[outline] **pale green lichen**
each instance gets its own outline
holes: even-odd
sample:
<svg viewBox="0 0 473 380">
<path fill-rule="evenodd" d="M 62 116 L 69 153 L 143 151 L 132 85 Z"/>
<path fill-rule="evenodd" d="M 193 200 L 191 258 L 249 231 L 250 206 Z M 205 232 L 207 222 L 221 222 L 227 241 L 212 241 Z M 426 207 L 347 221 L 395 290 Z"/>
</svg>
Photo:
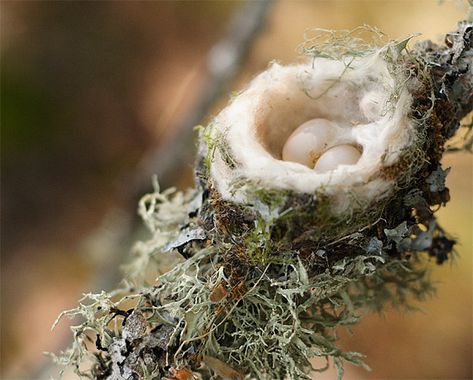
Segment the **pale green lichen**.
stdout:
<svg viewBox="0 0 473 380">
<path fill-rule="evenodd" d="M 337 61 L 342 60 L 347 57 L 363 57 L 377 52 L 381 46 L 386 45 L 385 35 L 377 28 L 366 25 L 350 30 L 335 30 L 316 28 L 308 30 L 305 34 L 303 43 L 299 48 L 301 53 L 314 58 L 326 58 Z"/>
<path fill-rule="evenodd" d="M 343 351 L 336 346 L 336 328 L 356 324 L 364 309 L 381 310 L 387 302 L 403 307 L 409 307 L 412 300 L 425 298 L 433 292 L 422 258 L 417 262 L 403 254 L 397 258 L 389 257 L 390 244 L 398 244 L 411 236 L 405 223 L 393 230 L 385 230 L 386 241 L 368 239 L 361 234 L 350 237 L 350 246 L 366 249 L 364 254 L 350 255 L 331 262 L 330 253 L 318 250 L 319 260 L 328 262 L 321 271 L 319 266 L 308 267 L 297 256 L 297 252 L 287 252 L 288 263 L 265 263 L 261 259 L 256 266 L 252 257 L 235 269 L 230 265 L 234 247 L 228 244 L 202 243 L 187 260 L 178 262 L 170 271 L 159 276 L 156 284 L 152 286 L 133 278 L 134 285 L 109 294 L 87 295 L 78 308 L 65 312 L 62 316 L 80 316 L 84 321 L 73 328 L 75 341 L 73 347 L 56 360 L 59 364 L 73 366 L 79 374 L 101 379 L 112 375 L 117 353 L 113 354 L 119 342 L 137 348 L 131 361 L 129 351 L 117 351 L 129 361 L 120 367 L 145 378 L 159 378 L 165 375 L 168 367 L 196 369 L 205 356 L 217 358 L 235 371 L 257 379 L 309 379 L 312 358 L 320 357 L 334 360 L 341 378 L 343 361 L 364 366 L 361 355 Z M 194 218 L 184 217 L 189 211 L 188 203 L 183 203 L 184 193 L 156 192 L 143 199 L 142 214 L 154 237 L 137 248 L 147 257 L 147 266 L 158 273 L 157 257 L 176 254 L 160 252 L 156 245 L 158 240 L 161 248 L 177 235 L 168 233 L 168 229 L 177 222 L 192 224 Z M 131 310 L 145 316 L 140 331 L 147 331 L 132 340 L 133 331 L 126 333 L 117 319 L 129 318 Z M 84 342 L 95 338 L 100 346 L 96 355 Z M 253 245 L 265 240 L 270 242 L 270 236 L 250 235 L 246 239 L 254 238 Z M 224 297 L 212 298 L 213 291 L 219 286 L 224 286 Z M 79 369 L 85 360 L 90 361 L 92 366 L 89 370 Z M 213 371 L 202 367 L 200 376 L 207 377 Z M 146 353 L 142 342 L 155 348 Z M 279 215 L 273 209 L 267 211 L 274 219 Z M 153 377 L 144 377 L 145 373 L 154 373 Z M 164 339 L 160 347 L 158 339 Z"/>
</svg>

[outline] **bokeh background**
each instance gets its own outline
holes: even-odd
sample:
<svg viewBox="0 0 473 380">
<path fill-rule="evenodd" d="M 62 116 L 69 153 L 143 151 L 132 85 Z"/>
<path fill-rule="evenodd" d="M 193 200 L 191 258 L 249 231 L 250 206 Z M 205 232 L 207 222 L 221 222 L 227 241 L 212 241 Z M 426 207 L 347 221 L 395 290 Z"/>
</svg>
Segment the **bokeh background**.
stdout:
<svg viewBox="0 0 473 380">
<path fill-rule="evenodd" d="M 139 195 L 148 190 L 152 171 L 160 173 L 160 163 L 168 159 L 173 163 L 160 180 L 162 184 L 185 188 L 192 185 L 190 152 L 194 150 L 194 143 L 175 144 L 174 136 L 179 135 L 196 108 L 209 85 L 208 55 L 248 4 L 237 1 L 131 1 L 51 2 L 1 1 L 1 106 L 2 150 L 1 373 L 1 379 L 46 379 L 48 361 L 42 351 L 56 351 L 66 345 L 69 335 L 65 322 L 52 333 L 49 328 L 61 310 L 73 307 L 83 292 L 111 289 L 120 280 L 119 265 L 125 260 L 133 241 L 143 236 L 136 218 L 136 203 Z M 438 212 L 440 223 L 458 239 L 458 259 L 439 268 L 432 263 L 434 280 L 438 281 L 438 296 L 421 305 L 423 312 L 410 314 L 388 311 L 383 315 L 368 315 L 351 335 L 342 331 L 342 347 L 366 353 L 371 373 L 348 366 L 346 379 L 472 379 L 472 220 L 473 208 L 472 155 L 462 153 L 446 156 L 443 164 L 452 167 L 448 180 L 452 201 Z M 365 23 L 378 27 L 394 39 L 419 31 L 424 39 L 440 40 L 466 13 L 466 2 L 429 0 L 379 1 L 281 1 L 270 4 L 261 20 L 261 30 L 253 36 L 234 76 L 224 82 L 222 95 L 204 110 L 203 124 L 225 104 L 231 91 L 241 89 L 248 80 L 274 60 L 289 63 L 299 59 L 297 50 L 306 29 L 317 27 L 350 29 Z M 334 372 L 321 376 L 334 379 Z"/>
</svg>

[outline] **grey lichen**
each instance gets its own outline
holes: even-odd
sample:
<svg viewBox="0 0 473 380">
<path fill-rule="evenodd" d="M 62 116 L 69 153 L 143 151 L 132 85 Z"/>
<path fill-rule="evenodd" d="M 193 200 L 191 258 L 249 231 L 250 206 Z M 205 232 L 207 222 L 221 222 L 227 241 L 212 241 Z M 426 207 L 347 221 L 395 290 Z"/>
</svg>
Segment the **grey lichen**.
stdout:
<svg viewBox="0 0 473 380">
<path fill-rule="evenodd" d="M 459 31 L 445 48 L 426 43 L 408 54 L 405 40 L 389 46 L 395 48 L 400 69 L 405 71 L 413 98 L 410 113 L 417 129 L 416 138 L 393 165 L 385 167 L 378 175 L 391 181 L 394 190 L 387 196 L 372 202 L 359 201 L 354 193 L 348 199 L 357 207 L 350 207 L 342 213 L 334 213 L 331 206 L 334 199 L 322 189 L 312 193 L 300 193 L 292 190 L 261 187 L 251 181 L 242 179 L 249 202 L 234 201 L 221 195 L 214 185 L 211 171 L 215 152 L 222 154 L 230 167 L 239 165 L 225 141 L 226 135 L 212 133 L 212 126 L 200 131 L 202 145 L 196 169 L 197 188 L 186 194 L 172 190 L 161 192 L 155 182 L 155 192 L 144 197 L 140 204 L 140 212 L 152 235 L 150 241 L 137 244 L 124 286 L 112 293 L 88 294 L 77 308 L 65 312 L 62 316 L 80 317 L 81 322 L 73 328 L 74 342 L 69 350 L 56 357 L 58 364 L 73 366 L 78 374 L 97 379 L 181 379 L 201 378 L 308 379 L 311 371 L 325 371 L 332 360 L 342 378 L 344 361 L 367 368 L 361 354 L 341 350 L 337 345 L 337 328 L 354 326 L 366 310 L 381 311 L 388 303 L 405 310 L 434 293 L 428 270 L 430 257 L 441 263 L 450 258 L 454 242 L 438 224 L 432 209 L 450 200 L 444 179 L 449 172 L 439 165 L 445 143 L 458 127 L 461 118 L 473 108 L 471 91 L 457 104 L 460 88 L 471 89 L 472 25 L 461 22 Z M 344 55 L 371 50 L 372 44 L 365 45 L 346 31 L 343 38 L 305 48 L 310 54 Z M 311 358 L 325 358 L 328 366 L 313 368 Z M 172 268 L 161 275 L 164 260 Z M 156 282 L 149 284 L 146 280 L 151 275 L 158 275 Z"/>
</svg>

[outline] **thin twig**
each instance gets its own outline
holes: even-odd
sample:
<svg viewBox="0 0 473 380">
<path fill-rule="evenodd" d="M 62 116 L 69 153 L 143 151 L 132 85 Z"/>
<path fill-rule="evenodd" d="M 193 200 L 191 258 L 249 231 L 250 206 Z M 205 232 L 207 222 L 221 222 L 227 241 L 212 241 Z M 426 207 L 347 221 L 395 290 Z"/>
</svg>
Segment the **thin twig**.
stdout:
<svg viewBox="0 0 473 380">
<path fill-rule="evenodd" d="M 208 113 L 211 107 L 233 79 L 256 37 L 263 26 L 267 18 L 272 0 L 251 0 L 244 4 L 231 22 L 228 30 L 220 41 L 212 47 L 208 54 L 207 61 L 207 69 L 208 75 L 205 84 L 198 95 L 197 100 L 182 123 L 175 127 L 176 133 L 164 146 L 160 146 L 146 154 L 138 168 L 135 168 L 132 178 L 132 182 L 125 181 L 130 188 L 125 195 L 124 208 L 150 189 L 152 175 L 157 174 L 161 182 L 166 188 L 172 179 L 171 173 L 176 172 L 183 166 L 183 162 L 191 164 L 195 154 L 193 140 L 193 129 Z M 122 242 L 123 249 L 110 252 L 102 252 L 104 256 L 108 256 L 106 260 L 101 259 L 100 264 L 96 266 L 94 275 L 86 289 L 110 289 L 120 278 L 120 266 L 128 252 L 128 244 L 136 232 L 136 223 L 126 217 L 125 226 L 119 230 L 114 238 L 117 243 Z M 49 361 L 30 373 L 30 378 L 41 379 L 50 378 L 55 369 Z M 109 220 L 113 213 L 128 214 L 129 210 L 121 210 L 113 209 L 104 217 L 104 221 Z M 69 338 L 59 346 L 66 347 L 69 343 Z"/>
<path fill-rule="evenodd" d="M 253 0 L 246 3 L 231 23 L 229 28 L 225 35 L 210 51 L 207 58 L 207 78 L 206 83 L 201 90 L 196 101 L 180 125 L 175 126 L 176 133 L 164 144 L 153 149 L 144 156 L 134 176 L 132 188 L 132 198 L 139 196 L 149 190 L 151 176 L 156 174 L 164 188 L 173 184 L 181 168 L 187 164 L 192 165 L 195 156 L 193 128 L 202 122 L 212 106 L 220 97 L 237 73 L 241 63 L 247 54 L 256 36 L 263 26 L 273 0 Z"/>
</svg>

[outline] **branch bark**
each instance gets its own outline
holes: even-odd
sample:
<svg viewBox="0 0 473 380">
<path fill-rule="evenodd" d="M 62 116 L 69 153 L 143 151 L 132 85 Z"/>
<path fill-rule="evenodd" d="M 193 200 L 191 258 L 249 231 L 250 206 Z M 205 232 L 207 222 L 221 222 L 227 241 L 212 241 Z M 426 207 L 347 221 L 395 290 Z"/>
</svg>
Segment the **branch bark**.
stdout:
<svg viewBox="0 0 473 380">
<path fill-rule="evenodd" d="M 438 103 L 437 107 L 444 110 L 442 120 L 446 132 L 445 136 L 452 137 L 459 126 L 460 121 L 469 113 L 473 110 L 473 22 L 463 21 L 458 24 L 458 31 L 448 33 L 445 38 L 445 46 L 440 46 L 430 41 L 424 41 L 418 44 L 416 48 L 417 52 L 423 59 L 430 72 L 435 98 Z"/>
</svg>

